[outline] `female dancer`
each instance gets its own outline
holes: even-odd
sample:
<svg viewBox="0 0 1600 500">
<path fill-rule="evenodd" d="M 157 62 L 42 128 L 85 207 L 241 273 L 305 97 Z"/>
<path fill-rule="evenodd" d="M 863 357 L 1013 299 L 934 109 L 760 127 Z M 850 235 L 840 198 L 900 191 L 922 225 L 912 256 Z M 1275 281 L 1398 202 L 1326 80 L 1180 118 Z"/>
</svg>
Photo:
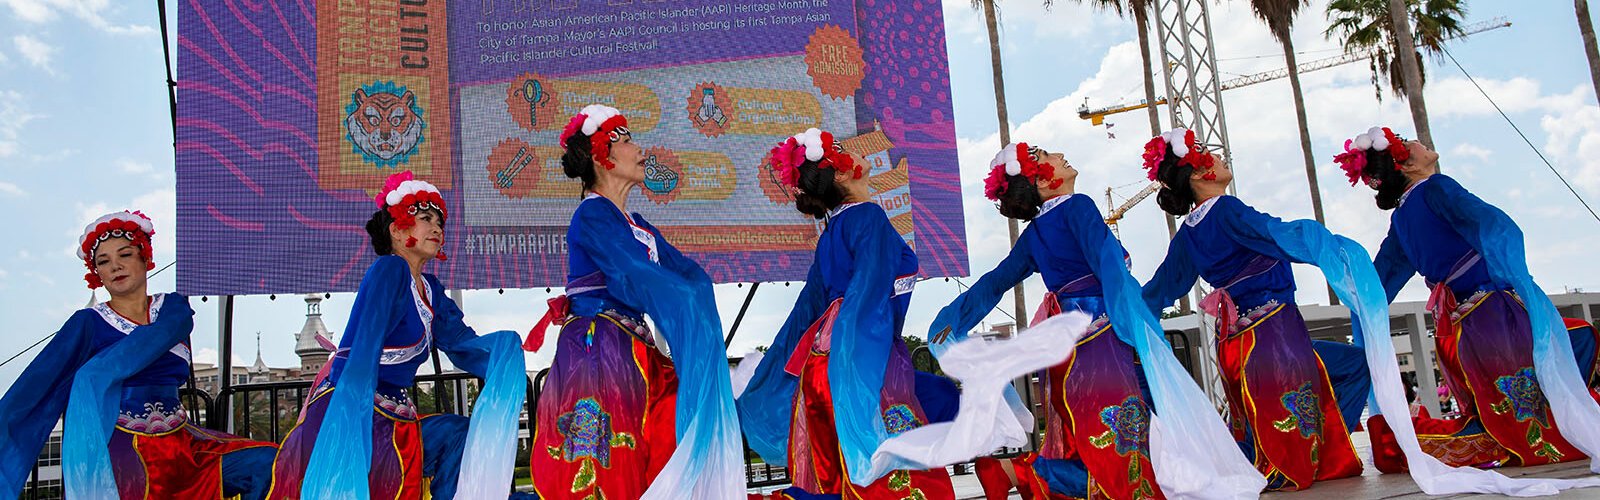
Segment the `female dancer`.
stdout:
<svg viewBox="0 0 1600 500">
<path fill-rule="evenodd" d="M 538 406 L 530 468 L 538 495 L 544 499 L 631 498 L 734 498 L 743 496 L 742 454 L 719 318 L 709 277 L 697 263 L 683 255 L 640 215 L 626 213 L 627 197 L 644 178 L 642 147 L 634 143 L 625 118 L 617 109 L 592 104 L 573 117 L 562 133 L 564 173 L 583 182 L 584 198 L 575 211 L 567 233 L 569 278 L 566 294 L 550 301 L 550 310 L 531 331 L 523 348 L 537 352 L 551 323 L 562 322 L 555 355 Z M 671 349 L 672 360 L 663 355 L 643 315 L 649 315 Z"/>
<path fill-rule="evenodd" d="M 270 476 L 265 472 L 273 453 L 273 444 L 241 438 L 192 425 L 177 393 L 191 375 L 189 339 L 194 320 L 186 297 L 175 293 L 147 295 L 147 272 L 154 268 L 151 239 L 154 234 L 152 221 L 140 212 L 108 213 L 87 226 L 79 240 L 78 254 L 90 272 L 84 276 L 90 288 L 106 287 L 111 299 L 75 313 L 0 399 L 0 480 L 0 498 L 18 497 L 49 434 L 65 410 L 63 454 L 65 497 L 74 498 L 158 499 L 163 498 L 221 499 L 230 498 L 260 499 L 265 496 Z"/>
<path fill-rule="evenodd" d="M 1158 321 L 1143 307 L 1138 286 L 1127 270 L 1124 249 L 1111 234 L 1095 204 L 1086 196 L 1074 194 L 1078 172 L 1060 155 L 1024 143 L 1004 147 L 992 162 L 985 193 L 1006 217 L 1030 222 L 1007 257 L 939 313 L 930 329 L 930 338 L 943 341 L 946 332 L 965 332 L 978 324 L 1010 288 L 1036 272 L 1042 274 L 1049 289 L 1034 318 L 1034 324 L 1064 311 L 1081 311 L 1096 318 L 1067 361 L 1049 369 L 1045 378 L 1051 411 L 1042 458 L 1024 457 L 1022 463 L 1032 462 L 1032 469 L 1017 469 L 1025 498 L 1159 498 L 1178 485 L 1158 484 L 1148 437 L 1154 402 L 1146 386 L 1168 384 L 1180 387 L 1155 387 L 1158 391 L 1192 399 L 1198 406 L 1183 406 L 1170 401 L 1160 414 L 1168 420 L 1187 420 L 1200 431 L 1197 441 L 1211 438 L 1211 449 L 1230 450 L 1232 443 L 1216 414 L 1162 341 L 1156 336 Z M 1180 485 L 1203 488 L 1221 497 L 1256 494 L 1265 483 L 1258 472 L 1237 453 L 1211 453 L 1181 466 L 1191 468 L 1217 462 L 1216 474 L 1195 474 L 1202 480 L 1217 479 L 1209 485 Z M 1157 384 L 1146 384 L 1145 369 L 1158 374 Z M 1003 487 L 989 496 L 1004 499 Z"/>
<path fill-rule="evenodd" d="M 391 175 L 376 200 L 379 208 L 365 225 L 377 258 L 363 278 L 343 337 L 332 361 L 319 373 L 304 411 L 284 441 L 273 466 L 272 498 L 425 498 L 481 498 L 506 495 L 510 490 L 518 419 L 524 397 L 526 378 L 516 333 L 505 331 L 479 336 L 463 322 L 463 315 L 437 278 L 421 270 L 430 260 L 447 258 L 441 249 L 448 212 L 438 189 L 407 171 Z M 469 420 L 457 415 L 419 415 L 408 394 L 417 371 L 435 345 L 446 353 L 455 365 L 486 381 Z"/>
<path fill-rule="evenodd" d="M 1269 490 L 1300 490 L 1316 481 L 1359 475 L 1362 467 L 1347 433 L 1358 418 L 1368 390 L 1359 384 L 1346 394 L 1336 392 L 1329 373 L 1336 370 L 1364 374 L 1358 355 L 1341 357 L 1351 361 L 1340 368 L 1313 346 L 1294 300 L 1295 287 L 1289 262 L 1317 264 L 1328 276 L 1343 275 L 1338 263 L 1319 258 L 1318 248 L 1353 243 L 1310 221 L 1285 222 L 1255 210 L 1225 192 L 1233 177 L 1229 166 L 1196 143 L 1193 132 L 1177 128 L 1147 142 L 1144 159 L 1150 178 L 1163 184 L 1157 199 L 1162 209 L 1173 215 L 1186 216 L 1163 261 L 1143 292 L 1149 307 L 1157 312 L 1188 291 L 1201 275 L 1216 288 L 1200 305 L 1218 321 L 1217 354 L 1226 388 L 1233 432 L 1240 447 L 1267 479 Z M 1361 320 L 1374 313 L 1387 326 L 1387 308 L 1354 311 Z M 1352 294 L 1347 280 L 1330 279 L 1342 299 Z M 1370 269 L 1364 251 L 1356 265 Z"/>
<path fill-rule="evenodd" d="M 917 257 L 892 226 L 883 208 L 869 201 L 870 187 L 864 159 L 843 149 L 830 134 L 812 128 L 780 144 L 770 153 L 778 181 L 795 190 L 796 209 L 826 223 L 808 277 L 793 310 L 739 401 L 747 439 L 754 450 L 773 463 L 786 463 L 793 486 L 783 492 L 791 498 L 955 498 L 948 474 L 943 470 L 897 470 L 874 477 L 871 456 L 885 439 L 929 423 L 915 393 L 914 373 L 908 351 L 900 335 L 918 270 Z"/>
<path fill-rule="evenodd" d="M 1345 151 L 1335 158 L 1353 185 L 1362 181 L 1375 190 L 1378 208 L 1392 211 L 1391 226 L 1373 263 L 1391 301 L 1414 274 L 1421 273 L 1433 289 L 1428 304 L 1436 322 L 1435 342 L 1446 384 L 1460 403 L 1462 418 L 1444 420 L 1418 416 L 1414 423 L 1425 451 L 1451 465 L 1533 465 L 1577 460 L 1600 445 L 1600 409 L 1586 392 L 1587 373 L 1572 369 L 1573 345 L 1584 345 L 1589 352 L 1579 355 L 1586 371 L 1594 355 L 1591 329 L 1585 323 L 1569 332 L 1546 296 L 1531 280 L 1524 258 L 1521 231 L 1505 213 L 1468 192 L 1455 179 L 1437 173 L 1438 154 L 1416 141 L 1404 141 L 1388 128 L 1375 127 L 1345 143 Z M 1406 470 L 1406 462 L 1382 414 L 1371 416 L 1376 466 L 1386 472 Z"/>
</svg>

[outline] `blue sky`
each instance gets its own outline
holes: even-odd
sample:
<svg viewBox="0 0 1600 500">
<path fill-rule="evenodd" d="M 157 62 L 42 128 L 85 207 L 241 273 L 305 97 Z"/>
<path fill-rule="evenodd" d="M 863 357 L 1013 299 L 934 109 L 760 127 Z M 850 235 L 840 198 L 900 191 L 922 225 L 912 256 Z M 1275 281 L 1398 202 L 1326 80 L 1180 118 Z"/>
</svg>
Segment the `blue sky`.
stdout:
<svg viewBox="0 0 1600 500">
<path fill-rule="evenodd" d="M 175 195 L 170 125 L 156 7 L 151 3 L 98 0 L 0 0 L 0 209 L 13 223 L 0 250 L 0 303 L 8 327 L 0 337 L 0 360 L 49 333 L 90 298 L 71 248 L 84 222 L 111 209 L 140 208 L 156 219 L 158 267 L 171 262 Z M 1147 128 L 1142 112 L 1112 117 L 1116 139 L 1075 116 L 1086 96 L 1094 106 L 1139 99 L 1141 79 L 1134 30 L 1128 21 L 1062 0 L 1049 10 L 1034 2 L 1002 1 L 1003 49 L 1013 138 L 1061 151 L 1082 171 L 1078 189 L 1103 205 L 1105 187 L 1134 185 L 1119 192 L 1128 196 L 1142 179 L 1137 159 Z M 1600 222 L 1591 218 L 1453 65 L 1430 59 L 1428 96 L 1434 136 L 1446 172 L 1520 222 L 1529 242 L 1530 267 L 1547 290 L 1600 289 L 1600 274 L 1591 256 L 1600 245 Z M 1506 15 L 1515 25 L 1453 43 L 1452 51 L 1587 199 L 1600 200 L 1600 118 L 1570 3 L 1479 1 L 1470 3 L 1469 21 Z M 1410 134 L 1410 118 L 1403 102 L 1375 99 L 1364 62 L 1304 75 L 1303 80 L 1329 226 L 1375 250 L 1387 227 L 1387 215 L 1373 207 L 1369 191 L 1349 188 L 1330 159 L 1343 139 L 1376 123 Z M 956 125 L 960 141 L 971 265 L 977 274 L 992 268 L 1007 250 L 1004 222 L 981 197 L 981 179 L 998 144 L 983 18 L 965 0 L 945 1 Z M 1229 91 L 1225 96 L 1240 196 L 1247 202 L 1286 219 L 1311 216 L 1288 84 L 1281 80 Z M 262 332 L 263 357 L 272 366 L 294 366 L 292 334 L 303 324 L 304 304 L 298 297 L 242 297 L 238 301 L 236 360 L 252 361 L 254 332 Z M 1241 1 L 1219 3 L 1212 13 L 1222 71 L 1245 75 L 1282 66 L 1280 49 Z M 541 313 L 550 293 L 540 290 L 468 291 L 463 304 L 470 324 L 481 330 L 526 329 Z M 1165 253 L 1165 229 L 1152 202 L 1134 209 L 1120 228 L 1138 278 L 1147 278 Z M 800 287 L 762 286 L 731 353 L 738 354 L 769 341 Z M 1302 61 L 1337 54 L 1338 46 L 1322 38 L 1324 1 L 1313 1 L 1295 27 L 1294 38 Z M 919 284 L 906 332 L 922 335 L 935 313 L 958 293 L 955 284 L 936 280 Z M 201 360 L 216 358 L 216 301 L 196 302 L 195 349 Z M 729 326 L 748 288 L 718 285 L 718 303 Z M 1303 304 L 1327 302 L 1314 270 L 1297 268 Z M 352 296 L 338 293 L 324 305 L 328 326 L 341 331 Z M 0 369 L 0 386 L 8 386 L 35 351 Z M 172 269 L 152 279 L 153 292 L 173 289 Z M 1036 277 L 1029 282 L 1030 311 L 1043 291 Z M 1401 299 L 1420 300 L 1425 294 L 1415 281 Z"/>
</svg>

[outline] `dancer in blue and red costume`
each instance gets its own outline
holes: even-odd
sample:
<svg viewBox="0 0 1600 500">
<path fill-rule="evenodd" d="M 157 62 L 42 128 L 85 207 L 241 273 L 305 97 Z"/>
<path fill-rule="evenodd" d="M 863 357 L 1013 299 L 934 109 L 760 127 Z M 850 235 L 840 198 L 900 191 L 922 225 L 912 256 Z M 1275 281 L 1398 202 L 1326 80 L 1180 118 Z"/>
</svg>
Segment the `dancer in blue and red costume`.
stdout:
<svg viewBox="0 0 1600 500">
<path fill-rule="evenodd" d="M 1268 480 L 1270 490 L 1296 490 L 1308 488 L 1316 481 L 1360 475 L 1362 465 L 1348 437 L 1367 399 L 1366 368 L 1359 351 L 1345 344 L 1312 343 L 1295 302 L 1291 262 L 1317 264 L 1326 275 L 1339 272 L 1316 260 L 1312 250 L 1290 236 L 1327 245 L 1349 242 L 1311 221 L 1285 222 L 1255 210 L 1224 191 L 1233 179 L 1230 166 L 1196 142 L 1193 132 L 1178 128 L 1148 142 L 1143 158 L 1150 177 L 1163 185 L 1156 198 L 1164 211 L 1185 218 L 1169 246 L 1166 257 L 1143 291 L 1151 310 L 1160 311 L 1189 290 L 1200 276 L 1216 288 L 1200 305 L 1217 320 L 1217 354 L 1226 391 L 1232 430 L 1241 448 Z M 1347 284 L 1337 279 L 1329 279 L 1337 289 Z M 1364 256 L 1358 265 L 1371 269 Z M 1375 312 L 1387 319 L 1386 309 Z"/>
<path fill-rule="evenodd" d="M 916 378 L 907 349 L 900 335 L 918 271 L 917 256 L 893 227 L 883 209 L 870 201 L 870 183 L 864 159 L 844 149 L 831 134 L 812 128 L 781 143 L 771 153 L 774 174 L 782 185 L 795 190 L 796 209 L 826 223 L 806 283 L 793 309 L 738 403 L 749 445 L 770 463 L 786 463 L 793 486 L 781 493 L 789 498 L 950 499 L 955 495 L 946 470 L 894 470 L 873 478 L 871 457 L 883 440 L 929 423 L 916 394 Z"/>
<path fill-rule="evenodd" d="M 139 212 L 113 212 L 89 224 L 79 240 L 78 254 L 90 272 L 84 276 L 90 288 L 106 287 L 111 299 L 74 313 L 0 400 L 0 497 L 17 498 L 56 422 L 66 414 L 63 432 L 63 483 L 66 498 L 184 499 L 264 498 L 270 477 L 266 471 L 275 445 L 200 428 L 189 421 L 177 393 L 191 375 L 189 339 L 194 315 L 185 296 L 173 293 L 147 295 L 147 274 L 154 266 L 151 237 L 155 234 L 151 220 Z"/>
<path fill-rule="evenodd" d="M 1578 460 L 1600 443 L 1600 411 L 1586 389 L 1594 357 L 1593 328 L 1583 323 L 1570 330 L 1529 276 L 1524 257 L 1521 230 L 1504 212 L 1468 192 L 1453 178 L 1437 173 L 1438 154 L 1416 141 L 1404 141 L 1388 128 L 1374 127 L 1345 143 L 1345 151 L 1335 158 L 1353 185 L 1361 181 L 1375 190 L 1378 208 L 1392 211 L 1390 228 L 1373 262 L 1391 302 L 1413 275 L 1421 273 L 1433 291 L 1427 305 L 1435 319 L 1437 352 L 1447 386 L 1461 404 L 1460 419 L 1414 418 L 1423 450 L 1448 464 L 1467 466 L 1533 465 Z M 1406 462 L 1382 413 L 1371 416 L 1376 466 L 1387 473 L 1406 470 Z M 1541 357 L 1551 355 L 1560 370 L 1551 370 Z M 1574 347 L 1578 347 L 1579 370 L 1573 370 Z"/>
<path fill-rule="evenodd" d="M 550 310 L 531 331 L 523 348 L 533 352 L 541 349 L 548 325 L 560 323 L 556 352 L 538 403 L 530 467 L 536 491 L 544 499 L 633 498 L 737 498 L 743 496 L 742 454 L 720 322 L 709 277 L 698 264 L 678 251 L 643 216 L 626 212 L 628 197 L 644 179 L 643 151 L 627 127 L 627 119 L 617 109 L 591 104 L 570 120 L 560 137 L 565 151 L 561 159 L 566 176 L 582 180 L 584 198 L 577 206 L 567 232 L 569 279 L 565 294 L 550 301 Z M 664 340 L 671 348 L 672 360 L 663 355 L 657 340 Z M 644 319 L 647 314 L 660 331 L 653 331 Z"/>
<path fill-rule="evenodd" d="M 510 491 L 518 418 L 524 400 L 526 377 L 517 333 L 505 331 L 479 336 L 463 322 L 463 314 L 436 277 L 422 270 L 433 259 L 443 260 L 444 225 L 448 213 L 439 189 L 405 171 L 390 176 L 376 199 L 379 208 L 365 225 L 377 257 L 363 278 L 345 332 L 332 359 L 318 375 L 298 422 L 285 439 L 274 464 L 271 498 L 398 498 L 402 499 L 504 496 Z M 486 381 L 469 418 L 456 415 L 420 415 L 408 393 L 417 371 L 435 347 L 447 354 L 454 365 Z"/>
<path fill-rule="evenodd" d="M 1014 468 L 1023 498 L 1088 498 L 1131 499 L 1164 498 L 1164 490 L 1203 490 L 1219 497 L 1257 494 L 1266 482 L 1241 455 L 1231 452 L 1232 440 L 1203 394 L 1160 339 L 1156 318 L 1143 306 L 1139 286 L 1126 269 L 1126 252 L 1109 231 L 1096 205 L 1086 196 L 1074 193 L 1078 172 L 1062 155 L 1024 144 L 1007 145 L 992 161 L 985 193 L 1006 217 L 1030 222 L 1007 257 L 940 312 L 930 328 L 930 338 L 941 348 L 978 324 L 1011 288 L 1036 272 L 1041 274 L 1049 290 L 1032 321 L 1036 324 L 1065 311 L 1081 311 L 1095 318 L 1084 338 L 1078 341 L 1071 358 L 1047 371 L 1045 379 L 1050 411 L 1042 452 L 1012 460 L 1032 467 Z M 1158 484 L 1149 437 L 1155 403 L 1150 388 L 1166 396 L 1165 421 L 1196 427 L 1194 443 L 1211 443 L 1187 449 L 1168 441 L 1172 451 L 1188 452 L 1181 468 L 1217 467 L 1191 476 L 1200 484 Z M 992 488 L 992 479 L 984 485 L 990 499 L 1003 499 L 1010 484 Z M 1147 380 L 1146 370 L 1157 375 Z"/>
<path fill-rule="evenodd" d="M 1164 210 L 1175 215 L 1188 214 L 1169 248 L 1166 259 L 1143 291 L 1151 310 L 1163 308 L 1191 287 L 1199 275 L 1218 288 L 1202 302 L 1202 308 L 1218 320 L 1218 356 L 1239 444 L 1277 490 L 1306 488 L 1314 481 L 1357 474 L 1361 470 L 1345 432 L 1361 412 L 1363 394 L 1374 407 L 1373 413 L 1404 415 L 1409 413 L 1390 334 L 1388 309 L 1384 288 L 1365 248 L 1352 240 L 1331 234 L 1322 225 L 1306 220 L 1285 222 L 1255 210 L 1224 192 L 1233 178 L 1228 166 L 1196 144 L 1193 134 L 1179 129 L 1152 140 L 1145 149 L 1145 166 L 1163 186 L 1157 199 Z M 1516 496 L 1551 495 L 1563 488 L 1600 485 L 1600 479 L 1512 479 L 1491 471 L 1451 466 L 1422 451 L 1409 418 L 1388 423 L 1410 467 L 1411 477 L 1425 494 L 1494 493 Z M 1355 344 L 1363 356 L 1354 356 L 1339 344 L 1321 343 L 1313 347 L 1293 300 L 1294 285 L 1286 262 L 1310 263 L 1319 269 L 1342 303 L 1351 310 Z M 1370 392 L 1361 388 L 1362 371 L 1370 377 Z"/>
</svg>

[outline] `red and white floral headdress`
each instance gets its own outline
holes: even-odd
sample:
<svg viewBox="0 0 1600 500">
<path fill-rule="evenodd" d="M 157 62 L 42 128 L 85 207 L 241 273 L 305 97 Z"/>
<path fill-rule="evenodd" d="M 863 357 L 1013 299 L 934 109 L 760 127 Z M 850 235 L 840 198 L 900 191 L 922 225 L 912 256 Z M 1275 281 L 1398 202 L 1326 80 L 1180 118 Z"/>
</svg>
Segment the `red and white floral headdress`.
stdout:
<svg viewBox="0 0 1600 500">
<path fill-rule="evenodd" d="M 855 163 L 853 159 L 835 139 L 832 134 L 815 128 L 811 128 L 803 132 L 795 135 L 776 146 L 770 152 L 772 166 L 779 183 L 792 188 L 798 188 L 799 177 L 798 168 L 807 161 L 818 162 L 818 168 L 831 168 L 840 172 L 852 171 L 854 178 L 860 179 L 863 174 L 862 166 Z"/>
<path fill-rule="evenodd" d="M 1370 180 L 1363 172 L 1367 162 L 1366 151 L 1388 151 L 1394 161 L 1396 170 L 1400 168 L 1401 164 L 1409 159 L 1409 151 L 1405 146 L 1404 141 L 1387 127 L 1372 127 L 1367 131 L 1345 141 L 1344 146 L 1345 151 L 1335 156 L 1334 160 L 1344 172 L 1352 186 L 1365 179 Z"/>
<path fill-rule="evenodd" d="M 1046 188 L 1054 189 L 1059 187 L 1065 180 L 1054 178 L 1054 170 L 1050 165 L 1039 162 L 1042 149 L 1035 147 L 1031 147 L 1026 143 L 1016 143 L 1001 149 L 991 161 L 991 170 L 985 181 L 985 194 L 990 200 L 997 201 L 1008 187 L 1007 176 L 1020 175 L 1041 184 L 1046 181 L 1050 181 Z"/>
<path fill-rule="evenodd" d="M 118 211 L 101 216 L 86 226 L 79 240 L 78 255 L 89 271 L 84 277 L 91 289 L 104 286 L 95 271 L 94 255 L 99 245 L 112 238 L 125 238 L 140 248 L 140 252 L 147 264 L 147 271 L 154 269 L 153 252 L 151 239 L 155 234 L 152 221 L 139 211 Z"/>
<path fill-rule="evenodd" d="M 559 136 L 560 145 L 565 148 L 569 137 L 580 132 L 590 139 L 591 155 L 595 161 L 609 170 L 615 168 L 615 164 L 609 159 L 610 145 L 631 134 L 627 126 L 627 119 L 616 108 L 598 104 L 592 104 L 585 107 L 569 121 Z"/>
<path fill-rule="evenodd" d="M 388 212 L 397 227 L 403 230 L 414 227 L 416 214 L 420 211 L 430 209 L 437 210 L 441 217 L 440 226 L 449 215 L 440 191 L 433 185 L 425 181 L 414 179 L 413 173 L 408 170 L 390 175 L 386 180 L 385 185 L 375 199 L 379 208 Z M 411 236 L 405 244 L 409 247 L 416 245 L 415 238 Z M 448 259 L 444 252 L 440 251 L 437 257 L 441 260 Z"/>
<path fill-rule="evenodd" d="M 1178 165 L 1188 165 L 1195 169 L 1204 172 L 1201 177 L 1206 180 L 1215 180 L 1215 174 L 1212 170 L 1215 165 L 1215 159 L 1199 144 L 1193 131 L 1180 127 L 1165 132 L 1147 142 L 1142 156 L 1143 168 L 1147 170 L 1147 178 L 1153 181 L 1157 179 L 1160 164 L 1169 148 L 1175 156 L 1179 157 Z"/>
</svg>

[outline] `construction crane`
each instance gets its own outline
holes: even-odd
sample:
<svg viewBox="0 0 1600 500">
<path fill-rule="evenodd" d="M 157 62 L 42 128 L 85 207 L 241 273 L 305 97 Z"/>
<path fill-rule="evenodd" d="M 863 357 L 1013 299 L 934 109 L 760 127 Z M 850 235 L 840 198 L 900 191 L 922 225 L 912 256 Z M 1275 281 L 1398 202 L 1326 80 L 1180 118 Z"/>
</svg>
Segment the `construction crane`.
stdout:
<svg viewBox="0 0 1600 500">
<path fill-rule="evenodd" d="M 1112 196 L 1114 188 L 1108 187 L 1105 192 L 1107 206 L 1109 210 L 1104 220 L 1116 238 L 1120 239 L 1120 233 L 1118 229 L 1118 223 L 1129 210 L 1159 189 L 1161 185 L 1156 182 L 1151 182 L 1123 203 L 1115 208 L 1110 208 L 1113 203 Z"/>
<path fill-rule="evenodd" d="M 1373 56 L 1376 49 L 1367 49 L 1310 61 L 1297 66 L 1299 73 L 1304 74 L 1367 59 Z M 1132 104 L 1124 104 L 1094 109 L 1090 109 L 1086 97 L 1079 109 L 1080 118 L 1091 121 L 1092 126 L 1103 126 L 1106 116 L 1145 108 L 1148 104 L 1142 101 Z M 1221 85 L 1221 90 L 1229 90 L 1288 77 L 1287 67 L 1273 70 L 1243 76 L 1225 81 Z M 1461 34 L 1447 37 L 1446 41 L 1461 38 L 1484 32 L 1512 26 L 1505 17 L 1497 17 L 1492 19 L 1471 24 L 1464 27 Z M 1154 104 L 1159 105 L 1167 104 L 1167 97 L 1158 97 Z"/>
</svg>

